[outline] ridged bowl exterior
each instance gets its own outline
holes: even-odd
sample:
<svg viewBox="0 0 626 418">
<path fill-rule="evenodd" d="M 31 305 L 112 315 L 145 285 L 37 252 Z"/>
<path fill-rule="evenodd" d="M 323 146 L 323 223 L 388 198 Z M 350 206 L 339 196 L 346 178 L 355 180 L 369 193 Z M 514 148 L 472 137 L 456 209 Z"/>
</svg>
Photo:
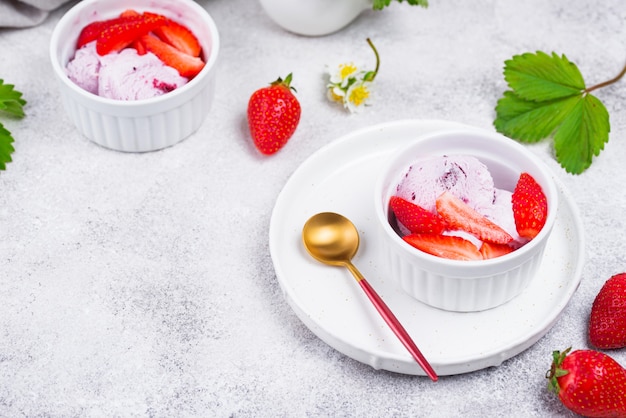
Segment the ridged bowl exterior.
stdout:
<svg viewBox="0 0 626 418">
<path fill-rule="evenodd" d="M 533 256 L 516 267 L 510 270 L 486 276 L 470 277 L 456 277 L 424 270 L 410 260 L 403 259 L 399 253 L 395 251 L 389 246 L 385 248 L 384 261 L 388 265 L 391 276 L 396 278 L 402 290 L 416 299 L 428 305 L 449 311 L 466 312 L 487 310 L 498 306 L 512 299 L 523 291 L 537 272 L 542 260 L 545 247 L 545 242 Z"/>
<path fill-rule="evenodd" d="M 558 191 L 552 175 L 542 162 L 522 145 L 497 133 L 473 130 L 441 132 L 421 137 L 407 147 L 400 150 L 385 164 L 375 188 L 375 211 L 380 226 L 382 261 L 383 267 L 407 294 L 428 305 L 445 310 L 461 312 L 481 311 L 499 306 L 520 294 L 537 274 L 541 266 L 544 251 L 555 222 L 558 205 Z M 419 156 L 432 155 L 455 155 L 474 155 L 489 168 L 497 187 L 512 191 L 521 172 L 529 172 L 542 187 L 548 202 L 548 218 L 540 233 L 526 245 L 506 255 L 488 260 L 472 261 L 451 260 L 430 255 L 411 246 L 403 240 L 392 225 L 388 204 L 402 175 Z"/>
<path fill-rule="evenodd" d="M 107 148 L 128 152 L 140 152 L 153 151 L 174 145 L 197 131 L 210 111 L 215 95 L 216 73 L 216 62 L 219 50 L 219 36 L 215 23 L 204 9 L 191 0 L 135 0 L 131 1 L 113 0 L 83 0 L 67 12 L 58 23 L 53 33 L 50 46 L 51 62 L 57 78 L 64 108 L 79 132 L 92 141 Z M 65 67 L 73 55 L 77 37 L 83 27 L 92 21 L 110 18 L 129 8 L 153 11 L 184 22 L 196 35 L 205 52 L 205 67 L 195 78 L 185 85 L 169 93 L 150 99 L 134 101 L 125 101 L 103 98 L 85 91 L 73 83 L 66 75 Z"/>
</svg>

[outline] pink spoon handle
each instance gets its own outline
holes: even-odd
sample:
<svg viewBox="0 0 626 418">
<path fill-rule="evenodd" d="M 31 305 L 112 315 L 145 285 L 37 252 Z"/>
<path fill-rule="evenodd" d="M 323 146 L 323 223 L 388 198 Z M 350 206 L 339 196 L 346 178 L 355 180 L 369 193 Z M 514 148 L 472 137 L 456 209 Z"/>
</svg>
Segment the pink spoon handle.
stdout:
<svg viewBox="0 0 626 418">
<path fill-rule="evenodd" d="M 385 321 L 413 357 L 426 373 L 433 381 L 437 381 L 438 377 L 432 367 L 417 347 L 408 333 L 396 317 L 377 293 L 364 278 L 358 281 L 360 285 Z"/>
</svg>

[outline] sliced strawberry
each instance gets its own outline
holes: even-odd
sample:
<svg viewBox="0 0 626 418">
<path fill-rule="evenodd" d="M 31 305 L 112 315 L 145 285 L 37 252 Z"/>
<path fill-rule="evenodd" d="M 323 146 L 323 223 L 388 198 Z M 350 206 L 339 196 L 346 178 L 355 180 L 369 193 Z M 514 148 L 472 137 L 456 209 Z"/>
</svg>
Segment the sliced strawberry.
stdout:
<svg viewBox="0 0 626 418">
<path fill-rule="evenodd" d="M 141 42 L 143 43 L 147 50 L 155 54 L 164 64 L 176 69 L 182 77 L 192 78 L 201 71 L 205 64 L 201 58 L 191 56 L 180 51 L 155 37 L 148 35 L 141 37 Z"/>
<path fill-rule="evenodd" d="M 76 48 L 80 48 L 90 42 L 97 40 L 100 35 L 104 29 L 119 20 L 118 18 L 106 20 L 93 22 L 84 27 L 80 33 L 77 41 Z"/>
<path fill-rule="evenodd" d="M 93 22 L 84 27 L 79 35 L 77 42 L 77 48 L 79 48 L 90 42 L 97 40 L 105 29 L 115 24 L 122 22 L 126 18 L 132 17 L 135 18 L 141 15 L 134 10 L 128 9 L 120 14 L 120 16 L 115 18 Z"/>
<path fill-rule="evenodd" d="M 145 14 L 136 16 L 120 17 L 119 20 L 105 27 L 97 39 L 96 48 L 97 53 L 102 56 L 112 52 L 117 52 L 131 44 L 135 40 L 149 33 L 149 32 L 162 25 L 165 20 L 163 16 L 152 14 Z"/>
<path fill-rule="evenodd" d="M 481 214 L 476 211 L 460 199 L 455 196 L 450 192 L 446 191 L 439 196 L 436 201 L 437 212 L 443 217 L 451 228 L 459 229 L 468 232 L 472 234 L 482 241 L 487 241 L 495 243 L 504 244 L 511 242 L 513 239 L 507 232 Z"/>
<path fill-rule="evenodd" d="M 529 173 L 522 173 L 519 179 L 512 196 L 513 213 L 517 231 L 520 236 L 529 239 L 533 239 L 541 230 L 545 224 L 548 212 L 547 201 L 546 197 L 541 187 Z"/>
<path fill-rule="evenodd" d="M 482 256 L 475 245 L 466 239 L 456 236 L 425 234 L 411 234 L 402 238 L 408 243 L 419 250 L 433 255 L 445 258 L 459 260 L 482 260 Z"/>
<path fill-rule="evenodd" d="M 174 21 L 166 18 L 166 24 L 157 28 L 152 32 L 160 39 L 170 45 L 182 52 L 195 57 L 199 57 L 201 52 L 201 47 L 199 42 L 195 35 L 185 26 Z"/>
<path fill-rule="evenodd" d="M 514 248 L 506 244 L 501 244 L 491 243 L 486 241 L 482 243 L 479 251 L 482 255 L 484 259 L 489 259 L 499 257 L 505 255 L 514 251 Z"/>
<path fill-rule="evenodd" d="M 446 223 L 442 217 L 398 196 L 392 196 L 390 200 L 390 208 L 394 213 L 398 222 L 403 225 L 412 233 L 440 234 L 446 229 Z"/>
<path fill-rule="evenodd" d="M 145 55 L 147 52 L 145 45 L 142 43 L 141 38 L 132 42 L 132 44 L 130 46 L 136 50 L 138 55 Z"/>
</svg>

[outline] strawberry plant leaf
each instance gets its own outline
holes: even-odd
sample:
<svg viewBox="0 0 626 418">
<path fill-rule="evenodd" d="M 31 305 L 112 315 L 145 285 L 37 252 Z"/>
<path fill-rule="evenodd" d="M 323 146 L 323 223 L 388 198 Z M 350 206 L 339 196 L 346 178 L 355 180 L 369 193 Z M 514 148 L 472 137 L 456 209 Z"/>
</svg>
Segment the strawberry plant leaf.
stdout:
<svg viewBox="0 0 626 418">
<path fill-rule="evenodd" d="M 373 9 L 376 10 L 381 10 L 386 7 L 390 5 L 393 0 L 374 0 L 373 3 Z M 406 1 L 410 5 L 417 5 L 423 7 L 428 7 L 428 1 L 426 0 L 397 0 L 395 1 L 401 2 Z"/>
<path fill-rule="evenodd" d="M 9 84 L 4 84 L 4 80 L 0 79 L 0 110 L 12 115 L 20 118 L 24 116 L 23 107 L 26 103 L 26 101 L 22 99 L 22 93 L 15 90 L 13 85 Z"/>
<path fill-rule="evenodd" d="M 506 91 L 503 97 L 497 102 L 496 110 L 498 117 L 494 122 L 496 129 L 505 134 L 522 142 L 535 143 L 553 134 L 566 115 L 573 108 L 579 97 L 572 97 L 541 102 L 530 101 L 522 99 L 511 91 Z"/>
<path fill-rule="evenodd" d="M 535 54 L 526 53 L 505 61 L 504 76 L 511 90 L 505 91 L 502 98 L 497 101 L 494 125 L 497 131 L 518 141 L 533 143 L 550 137 L 554 139 L 555 158 L 566 172 L 573 174 L 582 174 L 591 164 L 594 156 L 598 156 L 609 139 L 610 125 L 608 111 L 601 101 L 589 93 L 598 88 L 604 87 L 617 81 L 626 73 L 626 68 L 616 77 L 606 82 L 587 88 L 579 69 L 563 55 L 547 54 L 539 51 Z"/>
<path fill-rule="evenodd" d="M 505 61 L 504 77 L 511 88 L 523 99 L 537 101 L 542 101 L 578 95 L 585 89 L 585 84 L 582 76 L 576 65 L 569 61 L 563 54 L 560 58 L 557 54 L 548 55 L 539 51 L 535 54 L 527 53 L 515 56 L 510 60 Z"/>
<path fill-rule="evenodd" d="M 610 127 L 608 110 L 595 96 L 587 94 L 578 100 L 575 107 L 570 110 L 554 136 L 554 143 L 557 160 L 570 172 L 576 174 L 581 173 L 591 165 L 593 156 L 597 156 L 604 147 L 609 138 Z"/>
<path fill-rule="evenodd" d="M 6 163 L 11 162 L 11 154 L 15 151 L 12 145 L 13 139 L 9 131 L 5 129 L 3 125 L 0 122 L 0 170 L 6 170 Z"/>
<path fill-rule="evenodd" d="M 13 85 L 9 84 L 4 84 L 4 80 L 0 79 L 0 113 L 5 113 L 11 116 L 19 118 L 25 117 L 24 116 L 23 106 L 27 103 L 22 97 L 22 93 L 15 90 Z M 14 141 L 9 131 L 0 123 L 0 170 L 6 170 L 6 163 L 7 163 L 12 161 L 11 156 L 14 151 L 13 143 Z"/>
</svg>

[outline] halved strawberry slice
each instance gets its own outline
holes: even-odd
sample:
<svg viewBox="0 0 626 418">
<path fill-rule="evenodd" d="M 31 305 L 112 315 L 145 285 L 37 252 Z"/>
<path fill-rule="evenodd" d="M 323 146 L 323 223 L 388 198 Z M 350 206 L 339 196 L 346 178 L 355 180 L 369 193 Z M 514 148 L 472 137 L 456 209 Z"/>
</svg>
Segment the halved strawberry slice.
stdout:
<svg viewBox="0 0 626 418">
<path fill-rule="evenodd" d="M 162 25 L 165 20 L 163 16 L 152 14 L 144 14 L 142 15 L 121 17 L 116 21 L 104 28 L 97 39 L 96 48 L 97 53 L 102 56 L 112 52 L 117 52 L 131 44 L 135 40 L 149 33 L 149 32 Z"/>
<path fill-rule="evenodd" d="M 513 239 L 506 231 L 472 208 L 447 190 L 436 199 L 436 205 L 437 211 L 446 221 L 451 228 L 459 229 L 470 233 L 482 241 L 487 241 L 495 243 L 504 244 L 511 242 Z"/>
<path fill-rule="evenodd" d="M 146 48 L 146 50 L 155 54 L 164 64 L 176 69 L 182 77 L 192 78 L 201 71 L 205 64 L 201 58 L 191 56 L 182 52 L 153 36 L 148 35 L 141 37 L 141 41 Z"/>
<path fill-rule="evenodd" d="M 77 49 L 90 42 L 97 40 L 106 28 L 115 24 L 122 22 L 124 18 L 141 16 L 138 12 L 132 9 L 128 9 L 123 12 L 118 17 L 110 19 L 92 22 L 83 28 L 80 33 L 77 42 Z"/>
<path fill-rule="evenodd" d="M 420 250 L 433 255 L 445 258 L 457 260 L 482 260 L 483 258 L 475 245 L 466 239 L 457 236 L 424 234 L 412 234 L 402 237 L 407 243 Z"/>
<path fill-rule="evenodd" d="M 105 28 L 120 20 L 119 18 L 109 19 L 110 20 L 96 21 L 91 23 L 84 27 L 80 33 L 77 41 L 76 48 L 80 48 L 90 42 L 97 40 L 100 35 Z"/>
<path fill-rule="evenodd" d="M 185 26 L 174 21 L 166 18 L 166 24 L 156 28 L 153 32 L 158 38 L 182 52 L 195 57 L 199 57 L 201 52 L 201 47 L 199 42 L 195 35 Z"/>
<path fill-rule="evenodd" d="M 134 41 L 130 44 L 130 47 L 135 49 L 136 50 L 138 55 L 145 55 L 147 52 L 145 45 L 142 43 L 141 38 Z"/>
<path fill-rule="evenodd" d="M 513 213 L 517 231 L 520 236 L 529 239 L 533 239 L 541 230 L 545 224 L 548 212 L 547 199 L 541 187 L 531 175 L 527 173 L 522 173 L 519 179 L 512 196 Z"/>
<path fill-rule="evenodd" d="M 491 243 L 486 241 L 482 243 L 479 251 L 482 255 L 484 259 L 489 259 L 499 257 L 505 255 L 514 251 L 514 248 L 506 244 L 501 244 Z"/>
<path fill-rule="evenodd" d="M 398 196 L 392 196 L 390 200 L 390 208 L 394 213 L 398 222 L 405 226 L 411 233 L 441 234 L 446 228 L 446 223 L 442 217 Z"/>
</svg>

